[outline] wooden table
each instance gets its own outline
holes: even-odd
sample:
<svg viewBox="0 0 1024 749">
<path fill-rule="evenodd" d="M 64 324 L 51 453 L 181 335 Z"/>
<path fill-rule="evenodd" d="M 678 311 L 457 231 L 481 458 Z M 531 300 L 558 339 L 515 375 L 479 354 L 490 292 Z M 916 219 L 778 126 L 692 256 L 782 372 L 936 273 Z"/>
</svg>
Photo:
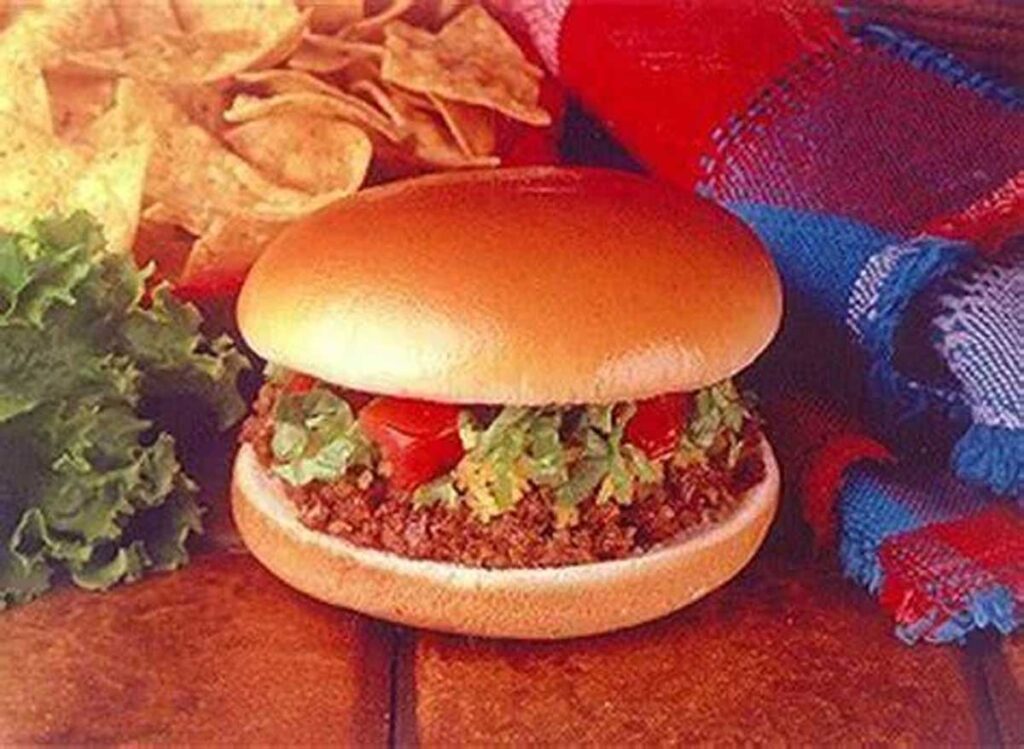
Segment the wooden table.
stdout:
<svg viewBox="0 0 1024 749">
<path fill-rule="evenodd" d="M 99 595 L 66 589 L 0 615 L 0 744 L 34 742 L 341 743 L 368 746 L 547 744 L 623 745 L 707 741 L 966 743 L 1013 744 L 1024 741 L 1024 639 L 974 638 L 967 647 L 905 646 L 892 635 L 890 621 L 867 594 L 839 577 L 833 559 L 811 560 L 790 512 L 781 516 L 764 551 L 737 580 L 693 606 L 659 622 L 612 635 L 554 643 L 488 641 L 398 628 L 312 601 L 271 578 L 241 547 L 219 500 L 204 548 L 188 568 Z"/>
<path fill-rule="evenodd" d="M 893 637 L 889 620 L 866 594 L 838 577 L 833 560 L 806 559 L 792 525 L 783 520 L 759 558 L 735 582 L 692 607 L 659 622 L 617 634 L 561 643 L 524 643 L 476 640 L 397 628 L 313 602 L 278 583 L 240 548 L 221 509 L 205 549 L 188 569 L 98 596 L 67 589 L 0 616 L 0 742 L 212 742 L 446 746 L 535 743 L 608 745 L 711 741 L 965 743 L 1024 744 L 1024 638 L 975 637 L 966 647 L 904 646 Z M 1014 0 L 909 0 L 902 2 L 862 2 L 877 19 L 902 24 L 1010 80 L 1024 83 L 1024 6 Z"/>
</svg>

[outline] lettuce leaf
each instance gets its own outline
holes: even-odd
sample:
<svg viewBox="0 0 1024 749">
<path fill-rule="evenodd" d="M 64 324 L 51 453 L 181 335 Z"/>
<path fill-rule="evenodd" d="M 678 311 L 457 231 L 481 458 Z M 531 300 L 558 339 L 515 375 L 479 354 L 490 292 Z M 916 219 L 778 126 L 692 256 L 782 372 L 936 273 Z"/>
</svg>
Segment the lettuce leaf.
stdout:
<svg viewBox="0 0 1024 749">
<path fill-rule="evenodd" d="M 475 425 L 469 412 L 462 412 L 460 435 L 467 453 L 454 471 L 454 483 L 465 491 L 465 499 L 477 518 L 484 522 L 513 508 L 529 487 L 547 487 L 553 489 L 562 517 L 571 522 L 571 509 L 596 492 L 598 502 L 615 501 L 622 504 L 631 503 L 640 484 L 661 482 L 662 470 L 639 450 L 623 442 L 625 426 L 636 411 L 632 403 L 586 407 L 546 408 L 505 407 L 487 427 L 482 429 Z M 442 496 L 440 484 L 418 498 L 421 505 L 433 498 L 451 496 L 446 488 Z M 565 423 L 576 423 L 567 440 L 563 440 L 562 431 Z"/>
<path fill-rule="evenodd" d="M 600 503 L 611 501 L 626 505 L 632 502 L 640 485 L 661 482 L 662 476 L 661 469 L 640 450 L 623 442 L 625 427 L 636 412 L 634 404 L 621 404 L 617 406 L 588 406 L 577 428 L 584 448 L 583 455 L 570 467 L 568 480 L 556 489 L 556 502 L 560 507 L 562 516 L 571 519 L 572 514 L 567 512 L 596 491 L 596 500 Z"/>
<path fill-rule="evenodd" d="M 303 486 L 313 481 L 332 482 L 338 480 L 353 466 L 373 466 L 374 458 L 370 445 L 359 428 L 350 405 L 343 398 L 324 387 L 316 387 L 305 393 L 285 393 L 278 402 L 275 412 L 274 432 L 271 447 L 275 460 L 273 471 L 293 486 Z"/>
<path fill-rule="evenodd" d="M 685 464 L 704 462 L 711 453 L 721 453 L 725 455 L 727 464 L 733 466 L 741 453 L 743 424 L 749 419 L 755 418 L 746 401 L 752 401 L 752 395 L 742 395 L 731 380 L 725 380 L 700 391 L 696 394 L 693 414 L 681 442 L 676 461 Z"/>
<path fill-rule="evenodd" d="M 151 570 L 170 569 L 187 562 L 186 539 L 202 529 L 195 487 L 176 459 L 174 438 L 144 414 L 150 399 L 182 396 L 215 414 L 222 427 L 236 421 L 246 410 L 235 381 L 248 362 L 224 337 L 209 341 L 199 331 L 201 320 L 195 308 L 177 301 L 164 287 L 154 290 L 150 303 L 143 303 L 146 273 L 136 269 L 129 256 L 107 251 L 101 228 L 85 213 L 39 221 L 25 234 L 0 234 L 0 394 L 0 606 L 27 600 L 46 590 L 57 579 L 68 578 L 84 588 L 99 589 L 136 578 Z"/>
<path fill-rule="evenodd" d="M 562 413 L 556 409 L 539 409 L 507 405 L 485 428 L 476 424 L 471 413 L 465 410 L 460 417 L 460 436 L 466 453 L 455 470 L 455 481 L 465 492 L 466 499 L 475 516 L 484 522 L 513 508 L 530 485 L 549 485 L 561 477 L 564 466 L 564 457 L 559 434 Z"/>
</svg>

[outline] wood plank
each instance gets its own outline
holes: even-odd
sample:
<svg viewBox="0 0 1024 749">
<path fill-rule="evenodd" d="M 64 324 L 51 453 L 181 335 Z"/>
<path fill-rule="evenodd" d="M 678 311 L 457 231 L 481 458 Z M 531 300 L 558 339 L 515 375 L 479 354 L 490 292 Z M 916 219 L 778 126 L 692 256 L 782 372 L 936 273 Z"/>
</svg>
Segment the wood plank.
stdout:
<svg viewBox="0 0 1024 749">
<path fill-rule="evenodd" d="M 984 671 L 987 681 L 989 695 L 1003 743 L 1007 746 L 1024 746 L 1024 634 L 1017 634 L 1012 637 L 1004 638 L 996 642 L 983 659 Z"/>
<path fill-rule="evenodd" d="M 828 570 L 765 557 L 733 584 L 695 606 L 663 621 L 613 635 L 559 643 L 489 642 L 422 632 L 415 646 L 411 670 L 415 684 L 415 732 L 399 738 L 408 743 L 419 741 L 423 746 L 515 744 L 528 743 L 602 745 L 710 742 L 807 742 L 829 745 L 839 742 L 910 742 L 975 743 L 985 738 L 976 715 L 978 696 L 972 691 L 964 652 L 954 647 L 906 647 L 892 635 L 890 621 L 873 600 Z"/>
<path fill-rule="evenodd" d="M 0 626 L 0 744 L 47 743 L 280 743 L 386 745 L 389 723 L 389 677 L 391 637 L 383 627 L 371 620 L 313 602 L 280 584 L 247 555 L 219 554 L 203 557 L 176 574 L 159 576 L 100 595 L 68 589 L 4 613 Z"/>
</svg>

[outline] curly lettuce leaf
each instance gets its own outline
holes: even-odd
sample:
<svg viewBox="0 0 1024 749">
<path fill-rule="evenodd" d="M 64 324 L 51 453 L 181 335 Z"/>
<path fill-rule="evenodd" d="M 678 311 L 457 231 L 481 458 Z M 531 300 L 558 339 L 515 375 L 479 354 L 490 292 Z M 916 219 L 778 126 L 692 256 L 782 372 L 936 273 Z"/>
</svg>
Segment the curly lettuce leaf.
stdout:
<svg viewBox="0 0 1024 749">
<path fill-rule="evenodd" d="M 557 412 L 547 413 L 541 410 L 514 406 L 509 406 L 502 409 L 488 426 L 482 428 L 476 425 L 471 413 L 463 412 L 460 422 L 460 437 L 467 452 L 455 470 L 456 481 L 466 491 L 466 498 L 475 516 L 485 522 L 491 518 L 513 508 L 528 488 L 536 468 L 543 468 L 550 458 L 541 454 L 539 459 L 529 457 L 543 446 L 534 444 L 538 438 L 550 440 L 550 434 L 545 435 L 541 420 L 546 418 L 556 425 L 560 423 L 560 416 Z"/>
<path fill-rule="evenodd" d="M 174 568 L 187 561 L 186 538 L 202 529 L 195 487 L 176 458 L 174 438 L 142 413 L 146 399 L 185 395 L 216 414 L 221 425 L 237 420 L 244 408 L 234 381 L 247 362 L 225 339 L 209 341 L 199 333 L 200 317 L 193 307 L 179 302 L 164 289 L 156 289 L 151 302 L 144 302 L 145 273 L 136 269 L 129 257 L 106 251 L 101 229 L 84 213 L 36 222 L 29 232 L 0 235 L 0 392 L 0 606 L 27 600 L 44 592 L 56 579 L 68 579 L 85 588 L 99 589 L 137 578 L 151 570 Z"/>
</svg>

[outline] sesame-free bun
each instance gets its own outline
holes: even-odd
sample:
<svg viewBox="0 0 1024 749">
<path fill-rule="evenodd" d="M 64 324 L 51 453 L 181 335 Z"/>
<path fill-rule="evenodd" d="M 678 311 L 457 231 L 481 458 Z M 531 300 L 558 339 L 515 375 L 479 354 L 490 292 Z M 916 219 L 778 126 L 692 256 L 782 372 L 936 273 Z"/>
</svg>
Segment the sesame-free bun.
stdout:
<svg viewBox="0 0 1024 749">
<path fill-rule="evenodd" d="M 776 509 L 779 490 L 778 468 L 767 442 L 762 443 L 767 476 L 743 496 L 736 510 L 723 521 L 632 558 L 553 568 L 487 569 L 410 558 L 357 545 L 303 526 L 285 493 L 282 483 L 263 468 L 250 445 L 243 445 L 235 463 L 232 486 L 232 509 L 239 533 L 255 557 L 274 574 L 293 587 L 323 601 L 407 625 L 483 636 L 534 639 L 560 639 L 614 630 L 658 618 L 692 602 L 725 583 L 745 566 L 762 543 Z"/>
<path fill-rule="evenodd" d="M 717 205 L 645 178 L 614 171 L 537 167 L 437 175 L 367 189 L 288 227 L 258 260 L 243 287 L 238 304 L 239 329 L 252 348 L 267 360 L 336 384 L 372 392 L 450 402 L 537 405 L 552 403 L 597 403 L 637 399 L 670 391 L 693 390 L 725 378 L 746 367 L 766 346 L 778 327 L 781 311 L 780 282 L 771 260 L 751 231 Z"/>
</svg>

